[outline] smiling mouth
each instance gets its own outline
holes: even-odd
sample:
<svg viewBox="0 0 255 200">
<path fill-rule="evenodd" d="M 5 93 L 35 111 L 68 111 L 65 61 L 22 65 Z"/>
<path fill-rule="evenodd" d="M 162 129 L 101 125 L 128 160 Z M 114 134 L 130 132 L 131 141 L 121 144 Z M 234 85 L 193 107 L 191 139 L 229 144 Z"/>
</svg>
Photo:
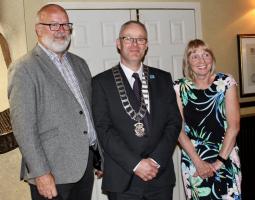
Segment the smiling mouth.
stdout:
<svg viewBox="0 0 255 200">
<path fill-rule="evenodd" d="M 197 66 L 197 68 L 202 69 L 204 69 L 208 67 L 205 65 L 200 65 L 202 66 Z"/>
<path fill-rule="evenodd" d="M 130 53 L 135 54 L 139 54 L 141 52 L 137 50 L 133 50 L 135 51 L 130 51 Z"/>
<path fill-rule="evenodd" d="M 54 37 L 55 41 L 63 41 L 63 42 L 67 39 L 64 37 L 55 37 L 55 39 Z"/>
</svg>

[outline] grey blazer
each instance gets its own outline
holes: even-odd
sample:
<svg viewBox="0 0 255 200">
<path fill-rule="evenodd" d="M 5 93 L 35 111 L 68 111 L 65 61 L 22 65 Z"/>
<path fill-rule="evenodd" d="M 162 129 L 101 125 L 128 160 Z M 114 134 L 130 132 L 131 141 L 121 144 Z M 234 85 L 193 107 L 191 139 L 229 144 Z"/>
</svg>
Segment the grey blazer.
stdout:
<svg viewBox="0 0 255 200">
<path fill-rule="evenodd" d="M 73 183 L 79 180 L 83 175 L 86 169 L 89 150 L 89 143 L 87 133 L 87 127 L 85 117 L 81 107 L 58 70 L 43 50 L 37 45 L 32 51 L 11 65 L 8 76 L 9 80 L 8 89 L 8 94 L 10 105 L 11 120 L 15 137 L 19 145 L 22 156 L 21 179 L 30 180 L 34 178 L 50 172 L 54 175 L 56 184 Z M 81 58 L 68 52 L 67 55 L 68 59 L 76 75 L 79 82 L 81 91 L 91 114 L 90 103 L 91 105 L 91 75 L 88 67 L 85 61 Z"/>
</svg>

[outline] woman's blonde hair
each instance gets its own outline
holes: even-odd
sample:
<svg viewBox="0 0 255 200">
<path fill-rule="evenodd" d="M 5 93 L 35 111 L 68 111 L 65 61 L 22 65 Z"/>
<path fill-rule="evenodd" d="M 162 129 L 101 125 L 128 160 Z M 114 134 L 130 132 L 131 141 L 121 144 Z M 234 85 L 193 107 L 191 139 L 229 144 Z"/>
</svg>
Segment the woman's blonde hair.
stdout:
<svg viewBox="0 0 255 200">
<path fill-rule="evenodd" d="M 186 78 L 193 80 L 195 79 L 195 75 L 192 70 L 189 63 L 189 56 L 193 53 L 200 47 L 202 47 L 204 51 L 208 52 L 211 56 L 213 60 L 213 62 L 211 70 L 211 74 L 214 74 L 215 72 L 215 66 L 216 62 L 215 57 L 212 51 L 205 42 L 199 39 L 196 39 L 189 41 L 185 50 L 183 60 L 183 73 Z"/>
</svg>

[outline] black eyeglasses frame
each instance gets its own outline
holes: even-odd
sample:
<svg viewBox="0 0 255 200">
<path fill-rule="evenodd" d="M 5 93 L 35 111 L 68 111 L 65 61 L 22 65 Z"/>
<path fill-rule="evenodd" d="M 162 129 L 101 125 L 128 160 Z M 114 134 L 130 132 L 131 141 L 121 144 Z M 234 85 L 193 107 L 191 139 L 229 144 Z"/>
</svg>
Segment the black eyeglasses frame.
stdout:
<svg viewBox="0 0 255 200">
<path fill-rule="evenodd" d="M 52 31 L 59 31 L 61 27 L 62 26 L 65 31 L 69 31 L 72 30 L 73 26 L 73 23 L 60 23 L 62 24 L 58 23 L 37 23 L 41 25 L 49 26 L 49 29 Z"/>
</svg>

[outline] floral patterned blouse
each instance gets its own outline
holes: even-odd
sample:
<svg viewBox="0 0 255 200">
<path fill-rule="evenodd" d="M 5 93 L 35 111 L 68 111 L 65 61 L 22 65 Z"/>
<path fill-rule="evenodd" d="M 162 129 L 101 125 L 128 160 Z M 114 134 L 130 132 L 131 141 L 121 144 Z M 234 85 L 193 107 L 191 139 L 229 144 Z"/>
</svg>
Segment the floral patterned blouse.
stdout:
<svg viewBox="0 0 255 200">
<path fill-rule="evenodd" d="M 204 160 L 211 163 L 215 161 L 220 151 L 227 127 L 225 108 L 225 95 L 227 90 L 231 87 L 236 87 L 236 82 L 232 76 L 221 73 L 217 73 L 213 82 L 207 89 L 197 89 L 195 85 L 191 80 L 184 78 L 175 81 L 174 87 L 182 102 L 184 119 L 185 132 L 190 139 L 200 157 Z M 189 156 L 182 149 L 182 156 L 181 161 L 182 173 L 186 194 L 188 199 L 197 200 L 217 200 L 215 199 L 237 200 L 241 200 L 241 193 L 240 186 L 241 178 L 240 163 L 238 153 L 238 147 L 235 146 L 228 158 L 226 164 L 221 167 L 213 177 L 203 179 L 198 176 L 196 177 L 192 177 L 196 170 Z"/>
</svg>

